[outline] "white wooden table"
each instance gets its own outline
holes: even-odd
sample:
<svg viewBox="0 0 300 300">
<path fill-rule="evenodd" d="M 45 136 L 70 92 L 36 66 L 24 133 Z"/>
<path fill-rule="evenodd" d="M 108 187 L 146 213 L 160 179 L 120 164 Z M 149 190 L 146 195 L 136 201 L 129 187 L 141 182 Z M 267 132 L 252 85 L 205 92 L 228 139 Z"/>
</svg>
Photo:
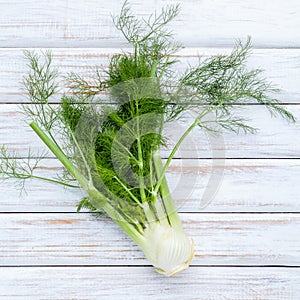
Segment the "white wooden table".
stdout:
<svg viewBox="0 0 300 300">
<path fill-rule="evenodd" d="M 261 106 L 248 106 L 244 113 L 261 131 L 254 135 L 224 135 L 225 143 L 226 163 L 221 187 L 209 206 L 201 210 L 199 203 L 211 173 L 211 150 L 204 137 L 195 133 L 195 144 L 200 145 L 197 152 L 187 143 L 168 172 L 170 183 L 173 189 L 180 176 L 184 176 L 182 189 L 174 195 L 187 233 L 194 238 L 196 254 L 190 269 L 174 278 L 165 278 L 154 272 L 139 249 L 108 219 L 96 220 L 87 213 L 75 214 L 75 205 L 83 193 L 31 180 L 26 194 L 20 198 L 12 183 L 0 183 L 0 299 L 219 299 L 300 299 L 300 122 L 290 126 L 281 120 L 271 118 Z M 18 105 L 26 100 L 20 83 L 27 70 L 22 51 L 29 48 L 53 49 L 55 63 L 62 72 L 74 71 L 86 76 L 91 75 L 94 66 L 107 65 L 109 56 L 126 45 L 112 25 L 110 14 L 119 11 L 122 1 L 94 0 L 79 1 L 57 0 L 0 0 L 0 142 L 6 144 L 10 150 L 18 151 L 20 158 L 26 156 L 28 145 L 36 152 L 44 147 L 22 119 Z M 180 53 L 184 62 L 182 68 L 195 61 L 197 53 L 207 55 L 228 52 L 236 39 L 252 35 L 254 47 L 248 67 L 261 67 L 266 70 L 265 75 L 283 89 L 279 96 L 296 116 L 300 119 L 300 0 L 254 0 L 246 1 L 224 0 L 182 0 L 182 13 L 172 26 L 178 38 L 187 48 Z M 134 8 L 141 16 L 159 8 L 168 1 L 152 1 L 131 0 Z M 61 167 L 56 159 L 50 157 L 40 169 L 41 173 L 55 175 Z M 189 186 L 195 176 L 199 182 Z M 214 151 L 220 150 L 216 144 Z"/>
</svg>

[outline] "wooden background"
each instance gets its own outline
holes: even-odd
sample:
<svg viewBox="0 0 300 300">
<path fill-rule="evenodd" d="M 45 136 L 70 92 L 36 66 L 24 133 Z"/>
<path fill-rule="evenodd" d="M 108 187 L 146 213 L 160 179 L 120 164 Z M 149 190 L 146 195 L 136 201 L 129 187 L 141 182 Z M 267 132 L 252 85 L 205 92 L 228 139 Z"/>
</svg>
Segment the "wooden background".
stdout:
<svg viewBox="0 0 300 300">
<path fill-rule="evenodd" d="M 0 183 L 0 299 L 231 299 L 300 299 L 300 182 L 300 124 L 288 125 L 282 120 L 271 118 L 261 106 L 249 106 L 243 112 L 261 131 L 254 135 L 224 134 L 225 148 L 217 143 L 209 145 L 207 137 L 195 132 L 192 143 L 185 143 L 169 171 L 168 176 L 187 233 L 194 238 L 196 255 L 189 270 L 173 278 L 165 278 L 154 272 L 139 249 L 109 219 L 96 220 L 87 213 L 75 214 L 75 205 L 83 193 L 36 181 L 29 182 L 27 193 L 20 198 L 12 182 Z M 119 11 L 122 1 L 94 0 L 79 1 L 57 0 L 0 0 L 0 141 L 10 149 L 18 151 L 20 158 L 25 156 L 29 145 L 35 152 L 44 147 L 23 120 L 18 105 L 26 100 L 20 81 L 27 70 L 23 55 L 23 49 L 53 49 L 55 63 L 62 72 L 75 71 L 89 78 L 95 66 L 106 65 L 110 55 L 126 45 L 112 24 L 110 14 Z M 210 55 L 229 52 L 237 38 L 252 36 L 254 49 L 249 60 L 249 67 L 261 67 L 266 70 L 265 75 L 283 89 L 278 96 L 299 119 L 300 111 L 300 0 L 251 0 L 247 1 L 227 0 L 182 0 L 182 13 L 171 25 L 178 38 L 186 47 L 180 54 L 183 60 L 182 69 L 195 62 L 197 54 Z M 221 186 L 209 206 L 201 210 L 200 202 L 212 172 L 224 169 Z M 148 1 L 132 0 L 132 4 L 138 15 L 144 16 L 161 6 L 175 1 L 152 0 Z M 54 175 L 62 168 L 57 160 L 50 156 L 39 169 L 40 174 Z M 222 167 L 222 159 L 213 161 L 211 156 L 226 153 L 225 168 Z M 173 138 L 178 137 L 178 133 L 170 128 Z"/>
</svg>

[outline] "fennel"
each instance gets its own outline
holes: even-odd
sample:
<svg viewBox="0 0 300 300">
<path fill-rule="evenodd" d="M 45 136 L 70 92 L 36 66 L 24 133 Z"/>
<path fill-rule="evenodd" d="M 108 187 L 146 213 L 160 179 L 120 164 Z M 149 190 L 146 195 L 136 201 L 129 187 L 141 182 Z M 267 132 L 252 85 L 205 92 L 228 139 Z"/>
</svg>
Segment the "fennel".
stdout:
<svg viewBox="0 0 300 300">
<path fill-rule="evenodd" d="M 42 57 L 35 53 L 25 52 L 31 71 L 24 79 L 24 84 L 27 90 L 31 104 L 23 106 L 24 112 L 31 121 L 30 126 L 66 169 L 64 176 L 55 179 L 37 177 L 34 172 L 40 160 L 33 161 L 29 152 L 28 160 L 19 162 L 14 155 L 10 156 L 3 146 L 1 154 L 0 172 L 3 178 L 13 178 L 24 181 L 30 178 L 40 179 L 76 188 L 80 187 L 85 190 L 86 196 L 78 203 L 77 211 L 85 208 L 98 215 L 105 214 L 115 221 L 124 231 L 143 251 L 146 257 L 159 273 L 172 276 L 188 267 L 194 255 L 193 241 L 186 236 L 172 199 L 165 175 L 172 160 L 183 141 L 196 127 L 211 131 L 229 130 L 235 132 L 254 132 L 256 129 L 247 124 L 247 120 L 236 115 L 236 109 L 244 103 L 258 103 L 265 106 L 272 114 L 279 115 L 290 121 L 294 121 L 293 115 L 286 110 L 273 95 L 279 92 L 271 84 L 261 77 L 261 70 L 247 70 L 245 64 L 250 48 L 250 39 L 244 45 L 238 41 L 235 48 L 228 56 L 217 56 L 200 60 L 197 66 L 191 67 L 183 74 L 176 74 L 174 66 L 178 62 L 173 56 L 182 46 L 175 42 L 167 26 L 179 13 L 179 5 L 166 6 L 159 14 L 152 15 L 147 19 L 138 19 L 133 15 L 127 2 L 125 2 L 119 16 L 114 17 L 114 22 L 132 48 L 133 52 L 113 55 L 104 76 L 98 69 L 93 83 L 74 73 L 68 75 L 68 83 L 69 91 L 61 99 L 60 105 L 56 106 L 48 103 L 57 93 L 59 72 L 51 67 L 52 57 L 48 51 Z M 167 146 L 167 140 L 163 133 L 164 125 L 182 117 L 186 110 L 194 110 L 198 115 L 172 149 L 165 165 L 161 160 L 160 149 Z M 113 105 L 103 105 L 102 91 L 108 92 Z M 208 115 L 214 115 L 213 119 L 206 119 Z"/>
</svg>

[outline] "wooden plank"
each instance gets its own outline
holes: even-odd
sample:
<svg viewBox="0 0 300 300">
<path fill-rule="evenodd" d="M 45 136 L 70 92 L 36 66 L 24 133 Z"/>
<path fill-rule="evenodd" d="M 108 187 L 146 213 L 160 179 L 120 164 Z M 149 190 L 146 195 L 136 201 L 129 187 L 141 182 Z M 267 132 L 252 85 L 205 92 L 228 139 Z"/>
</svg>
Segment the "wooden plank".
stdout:
<svg viewBox="0 0 300 300">
<path fill-rule="evenodd" d="M 80 299 L 84 300 L 113 299 L 134 299 L 138 294 L 138 299 L 171 299 L 218 300 L 239 300 L 243 299 L 252 300 L 258 299 L 273 300 L 285 300 L 298 299 L 300 295 L 300 270 L 288 268 L 270 268 L 216 267 L 192 268 L 187 271 L 172 278 L 163 277 L 149 268 L 103 267 L 89 267 L 79 268 L 75 267 L 21 268 L 1 268 L 0 287 L 0 299 L 6 300 L 25 299 L 45 299 L 58 300 Z"/>
<path fill-rule="evenodd" d="M 248 63 L 249 68 L 262 68 L 266 70 L 264 76 L 282 89 L 282 93 L 278 94 L 278 98 L 287 103 L 299 103 L 300 99 L 300 68 L 298 68 L 300 57 L 300 49 L 260 49 L 253 51 Z M 83 49 L 53 49 L 54 60 L 53 65 L 59 68 L 60 72 L 65 75 L 70 72 L 73 71 L 83 76 L 88 79 L 92 77 L 96 68 L 106 67 L 112 54 L 121 52 L 119 48 L 111 48 L 89 49 L 85 48 Z M 0 102 L 11 103 L 17 103 L 26 101 L 25 93 L 22 87 L 22 78 L 28 71 L 23 53 L 23 49 L 0 49 Z M 205 57 L 218 54 L 227 54 L 231 51 L 227 48 L 216 49 L 214 48 L 187 48 L 178 53 L 179 57 L 183 62 L 173 67 L 180 73 L 184 72 L 189 65 L 195 65 L 198 61 L 198 55 Z M 35 49 L 43 51 L 44 49 Z"/>
<path fill-rule="evenodd" d="M 114 28 L 111 15 L 119 13 L 123 0 L 113 1 L 106 1 L 88 0 L 84 2 L 73 2 L 57 0 L 49 1 L 43 0 L 39 1 L 29 0 L 25 2 L 21 0 L 14 0 L 10 1 L 1 1 L 0 6 L 0 47 L 118 47 L 125 43 L 119 32 Z M 181 3 L 182 9 L 180 15 L 169 27 L 175 32 L 178 40 L 187 46 L 220 45 L 231 45 L 233 39 L 246 37 L 248 35 L 252 35 L 255 41 L 255 45 L 259 47 L 300 47 L 299 22 L 300 5 L 298 0 L 292 0 L 285 2 L 280 0 L 266 1 L 253 0 L 249 2 L 226 0 L 208 1 L 210 0 L 192 1 L 174 1 Z M 134 11 L 139 16 L 148 17 L 150 13 L 166 4 L 164 0 L 143 2 L 135 0 L 130 0 Z"/>
<path fill-rule="evenodd" d="M 55 213 L 35 214 L 1 214 L 0 223 L 1 230 L 0 241 L 0 266 L 49 265 L 148 265 L 143 254 L 133 242 L 110 220 L 104 217 L 98 220 L 86 214 L 59 214 Z M 300 226 L 300 214 L 216 214 L 211 213 L 201 214 L 191 214 L 181 213 L 181 217 L 188 236 L 193 237 L 195 244 L 195 256 L 192 265 L 282 265 L 297 266 L 300 262 L 299 250 L 300 246 L 299 234 Z"/>
<path fill-rule="evenodd" d="M 300 200 L 299 202 L 300 187 L 298 183 L 300 175 L 300 161 L 295 159 L 242 159 L 226 160 L 224 165 L 222 160 L 204 160 L 183 159 L 185 160 L 174 160 L 167 174 L 171 192 L 178 210 L 182 212 L 300 212 Z M 0 187 L 0 194 L 6 196 L 0 198 L 0 212 L 75 212 L 76 205 L 84 194 L 81 190 L 66 188 L 54 184 L 50 184 L 37 180 L 32 180 L 26 184 L 26 193 L 20 195 L 20 191 L 16 187 L 16 182 L 11 181 L 1 182 Z M 59 161 L 52 159 L 47 159 L 40 164 L 38 175 L 55 178 L 62 170 Z M 216 178 L 212 176 L 217 173 L 222 176 Z"/>
<path fill-rule="evenodd" d="M 267 110 L 260 106 L 245 106 L 240 114 L 248 119 L 252 119 L 251 125 L 260 129 L 259 133 L 245 135 L 243 134 L 237 135 L 233 133 L 225 133 L 221 136 L 216 138 L 209 136 L 199 128 L 195 129 L 182 145 L 179 150 L 177 157 L 184 158 L 205 158 L 209 157 L 220 158 L 292 158 L 299 158 L 300 148 L 300 123 L 290 124 L 280 119 L 271 118 Z M 21 109 L 16 105 L 0 105 L 0 144 L 5 144 L 11 150 L 16 150 L 22 158 L 27 155 L 29 145 L 34 152 L 45 150 L 45 147 L 29 126 L 24 121 L 24 116 L 18 112 Z M 165 130 L 169 145 L 174 145 L 178 140 L 180 136 L 192 121 L 195 116 L 188 112 L 182 121 L 167 124 Z M 300 114 L 300 105 L 289 105 L 288 108 L 299 120 Z M 167 149 L 162 151 L 165 157 L 170 153 Z"/>
</svg>

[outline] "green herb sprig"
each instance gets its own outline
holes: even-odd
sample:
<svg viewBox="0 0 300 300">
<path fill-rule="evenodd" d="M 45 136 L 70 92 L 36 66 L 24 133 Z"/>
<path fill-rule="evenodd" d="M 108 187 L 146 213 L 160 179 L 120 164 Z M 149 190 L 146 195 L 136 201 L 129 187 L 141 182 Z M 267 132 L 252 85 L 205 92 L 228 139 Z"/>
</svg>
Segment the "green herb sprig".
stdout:
<svg viewBox="0 0 300 300">
<path fill-rule="evenodd" d="M 116 27 L 123 35 L 133 51 L 119 53 L 112 57 L 104 75 L 102 71 L 96 70 L 95 80 L 89 81 L 75 73 L 67 74 L 69 91 L 62 96 L 59 105 L 50 104 L 52 98 L 58 96 L 58 82 L 60 74 L 52 65 L 52 55 L 48 51 L 41 56 L 33 52 L 24 52 L 31 72 L 23 79 L 31 105 L 23 105 L 24 114 L 29 118 L 31 128 L 65 167 L 64 175 L 56 179 L 41 177 L 34 174 L 40 160 L 32 160 L 30 153 L 27 161 L 19 161 L 16 155 L 9 155 L 6 148 L 1 148 L 0 172 L 3 178 L 14 178 L 23 182 L 31 177 L 85 190 L 86 196 L 78 203 L 77 210 L 87 209 L 98 216 L 105 214 L 112 218 L 143 251 L 148 259 L 158 272 L 171 276 L 187 268 L 194 256 L 193 241 L 186 237 L 169 189 L 166 174 L 171 162 L 184 140 L 197 127 L 205 131 L 219 132 L 223 130 L 235 132 L 254 133 L 256 129 L 248 124 L 246 120 L 238 114 L 240 106 L 250 103 L 257 103 L 266 107 L 272 115 L 281 116 L 291 122 L 295 121 L 294 116 L 282 106 L 275 97 L 278 91 L 272 84 L 262 77 L 262 69 L 247 70 L 246 63 L 251 47 L 250 39 L 243 45 L 239 40 L 230 55 L 220 55 L 203 59 L 199 58 L 198 64 L 189 68 L 182 74 L 176 71 L 176 64 L 181 63 L 174 55 L 182 46 L 174 40 L 172 32 L 168 29 L 168 25 L 178 14 L 180 10 L 178 5 L 166 6 L 160 13 L 151 15 L 146 19 L 136 18 L 126 0 L 119 15 L 113 18 Z M 168 146 L 168 139 L 164 132 L 164 127 L 166 123 L 182 118 L 187 110 L 192 110 L 196 116 L 174 146 L 164 165 L 160 156 L 160 149 Z M 103 92 L 109 95 L 109 100 L 105 99 Z"/>
</svg>

